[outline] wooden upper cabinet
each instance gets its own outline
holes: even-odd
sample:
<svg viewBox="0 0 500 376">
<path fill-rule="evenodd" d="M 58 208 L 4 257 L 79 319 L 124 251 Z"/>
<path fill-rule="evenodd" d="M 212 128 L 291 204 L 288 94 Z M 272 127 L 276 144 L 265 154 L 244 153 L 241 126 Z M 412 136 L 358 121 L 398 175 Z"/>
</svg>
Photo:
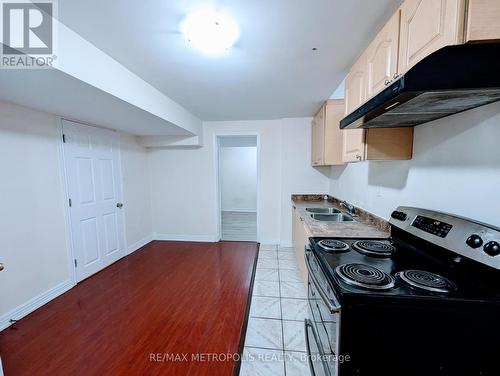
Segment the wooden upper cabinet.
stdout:
<svg viewBox="0 0 500 376">
<path fill-rule="evenodd" d="M 397 78 L 398 70 L 398 60 L 400 25 L 400 11 L 398 10 L 378 34 L 372 42 L 366 51 L 367 61 L 367 99 L 372 97 L 384 89 L 393 79 Z"/>
<path fill-rule="evenodd" d="M 500 0 L 468 0 L 468 9 L 465 42 L 473 42 L 496 41 L 500 40 Z"/>
<path fill-rule="evenodd" d="M 311 164 L 314 166 L 319 166 L 324 165 L 324 149 L 325 117 L 325 110 L 323 106 L 318 112 L 313 119 L 312 123 L 311 146 Z"/>
<path fill-rule="evenodd" d="M 389 129 L 348 129 L 342 130 L 342 159 L 343 163 L 367 160 L 400 160 L 411 159 L 412 155 L 412 150 L 413 128 L 391 128 Z M 370 55 L 370 48 L 362 55 L 353 66 L 346 79 L 345 88 L 346 113 L 350 113 L 362 104 L 367 98 L 369 78 L 367 80 L 369 68 L 369 57 L 375 54 Z M 397 13 L 395 18 L 390 20 L 396 23 L 397 17 Z M 377 74 L 384 75 L 383 72 Z M 386 52 L 390 49 L 385 48 Z"/>
<path fill-rule="evenodd" d="M 325 105 L 326 110 L 325 129 L 324 156 L 325 165 L 339 165 L 343 164 L 342 153 L 342 146 L 343 140 L 342 136 L 344 131 L 340 129 L 340 121 L 345 115 L 345 100 L 328 100 Z"/>
<path fill-rule="evenodd" d="M 312 149 L 311 153 L 312 157 L 311 162 L 313 166 L 337 165 L 342 164 L 342 131 L 339 126 L 339 122 L 345 116 L 345 106 L 343 100 L 328 100 L 321 108 L 315 116 L 312 123 Z"/>
<path fill-rule="evenodd" d="M 345 111 L 347 115 L 364 103 L 367 97 L 367 87 L 368 65 L 367 54 L 365 51 L 358 59 L 352 67 L 345 81 Z M 354 129 L 352 130 L 344 130 L 342 140 L 343 144 L 342 149 L 342 158 L 343 162 L 350 162 L 364 160 L 364 153 L 365 133 L 363 129 Z"/>
<path fill-rule="evenodd" d="M 368 129 L 364 129 L 344 130 L 343 145 L 343 162 L 353 162 L 367 160 L 408 160 L 412 158 L 413 146 L 413 128 L 372 128 Z"/>
<path fill-rule="evenodd" d="M 345 81 L 345 113 L 348 114 L 361 105 L 366 100 L 367 94 L 367 64 L 366 53 L 361 55 L 351 69 Z"/>
<path fill-rule="evenodd" d="M 343 153 L 342 158 L 343 162 L 350 162 L 361 161 L 365 159 L 365 129 L 353 129 L 351 130 L 344 130 L 343 139 Z"/>
<path fill-rule="evenodd" d="M 445 46 L 458 44 L 463 42 L 466 0 L 405 0 L 400 9 L 401 13 L 401 25 L 399 55 L 399 67 L 398 71 L 400 74 L 404 73 L 421 60 L 427 56 Z"/>
</svg>

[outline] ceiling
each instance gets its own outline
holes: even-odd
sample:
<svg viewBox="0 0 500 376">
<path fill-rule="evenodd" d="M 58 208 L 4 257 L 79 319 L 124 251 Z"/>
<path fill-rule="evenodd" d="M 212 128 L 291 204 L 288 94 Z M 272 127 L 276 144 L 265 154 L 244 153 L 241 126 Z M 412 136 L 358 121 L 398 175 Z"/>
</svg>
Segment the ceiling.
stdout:
<svg viewBox="0 0 500 376">
<path fill-rule="evenodd" d="M 400 3 L 400 0 L 271 0 L 243 0 L 209 1 L 179 0 L 175 1 L 89 0 L 59 0 L 59 18 L 62 22 L 146 81 L 205 121 L 214 120 L 248 120 L 311 116 L 344 78 L 349 66 Z M 182 18 L 191 11 L 209 3 L 233 15 L 240 27 L 241 37 L 235 47 L 222 57 L 207 57 L 193 50 L 178 31 Z"/>
</svg>

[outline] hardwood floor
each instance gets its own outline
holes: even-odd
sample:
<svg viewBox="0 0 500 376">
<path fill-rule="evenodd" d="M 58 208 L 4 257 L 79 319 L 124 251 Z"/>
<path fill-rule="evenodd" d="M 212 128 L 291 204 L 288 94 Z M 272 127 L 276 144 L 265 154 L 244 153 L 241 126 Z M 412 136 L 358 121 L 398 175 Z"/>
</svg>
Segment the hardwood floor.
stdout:
<svg viewBox="0 0 500 376">
<path fill-rule="evenodd" d="M 243 342 L 241 338 L 247 313 L 252 278 L 258 247 L 256 243 L 243 243 L 229 242 L 207 243 L 165 242 L 155 241 L 79 284 L 69 291 L 0 333 L 0 349 L 5 376 L 38 375 L 231 375 L 237 363 L 232 360 L 214 361 L 193 360 L 194 354 L 237 354 Z M 168 360 L 169 354 L 178 358 Z"/>
<path fill-rule="evenodd" d="M 245 212 L 223 211 L 221 212 L 222 226 L 222 240 L 235 241 L 256 241 L 257 237 L 257 212 Z"/>
</svg>

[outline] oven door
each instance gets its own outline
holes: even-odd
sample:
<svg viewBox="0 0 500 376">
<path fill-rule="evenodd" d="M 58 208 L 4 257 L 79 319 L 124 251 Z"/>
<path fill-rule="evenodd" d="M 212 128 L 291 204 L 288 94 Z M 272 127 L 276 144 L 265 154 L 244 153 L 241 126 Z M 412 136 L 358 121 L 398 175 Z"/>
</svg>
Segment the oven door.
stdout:
<svg viewBox="0 0 500 376">
<path fill-rule="evenodd" d="M 306 249 L 305 255 L 308 272 L 308 292 L 309 314 L 310 324 L 313 328 L 317 341 L 323 364 L 329 375 L 337 375 L 338 371 L 337 355 L 339 352 L 339 342 L 338 337 L 340 321 L 340 305 L 323 272 L 315 256 L 310 250 Z"/>
</svg>

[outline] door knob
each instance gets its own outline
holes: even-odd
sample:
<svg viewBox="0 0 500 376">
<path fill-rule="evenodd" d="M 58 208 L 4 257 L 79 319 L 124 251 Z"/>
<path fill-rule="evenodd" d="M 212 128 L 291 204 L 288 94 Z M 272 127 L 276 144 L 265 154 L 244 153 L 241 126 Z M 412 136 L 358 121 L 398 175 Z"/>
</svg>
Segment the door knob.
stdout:
<svg viewBox="0 0 500 376">
<path fill-rule="evenodd" d="M 117 203 L 116 206 L 118 208 L 122 208 L 123 207 L 123 203 Z"/>
<path fill-rule="evenodd" d="M 3 271 L 4 269 L 4 264 L 2 263 L 0 263 L 0 271 Z"/>
</svg>

